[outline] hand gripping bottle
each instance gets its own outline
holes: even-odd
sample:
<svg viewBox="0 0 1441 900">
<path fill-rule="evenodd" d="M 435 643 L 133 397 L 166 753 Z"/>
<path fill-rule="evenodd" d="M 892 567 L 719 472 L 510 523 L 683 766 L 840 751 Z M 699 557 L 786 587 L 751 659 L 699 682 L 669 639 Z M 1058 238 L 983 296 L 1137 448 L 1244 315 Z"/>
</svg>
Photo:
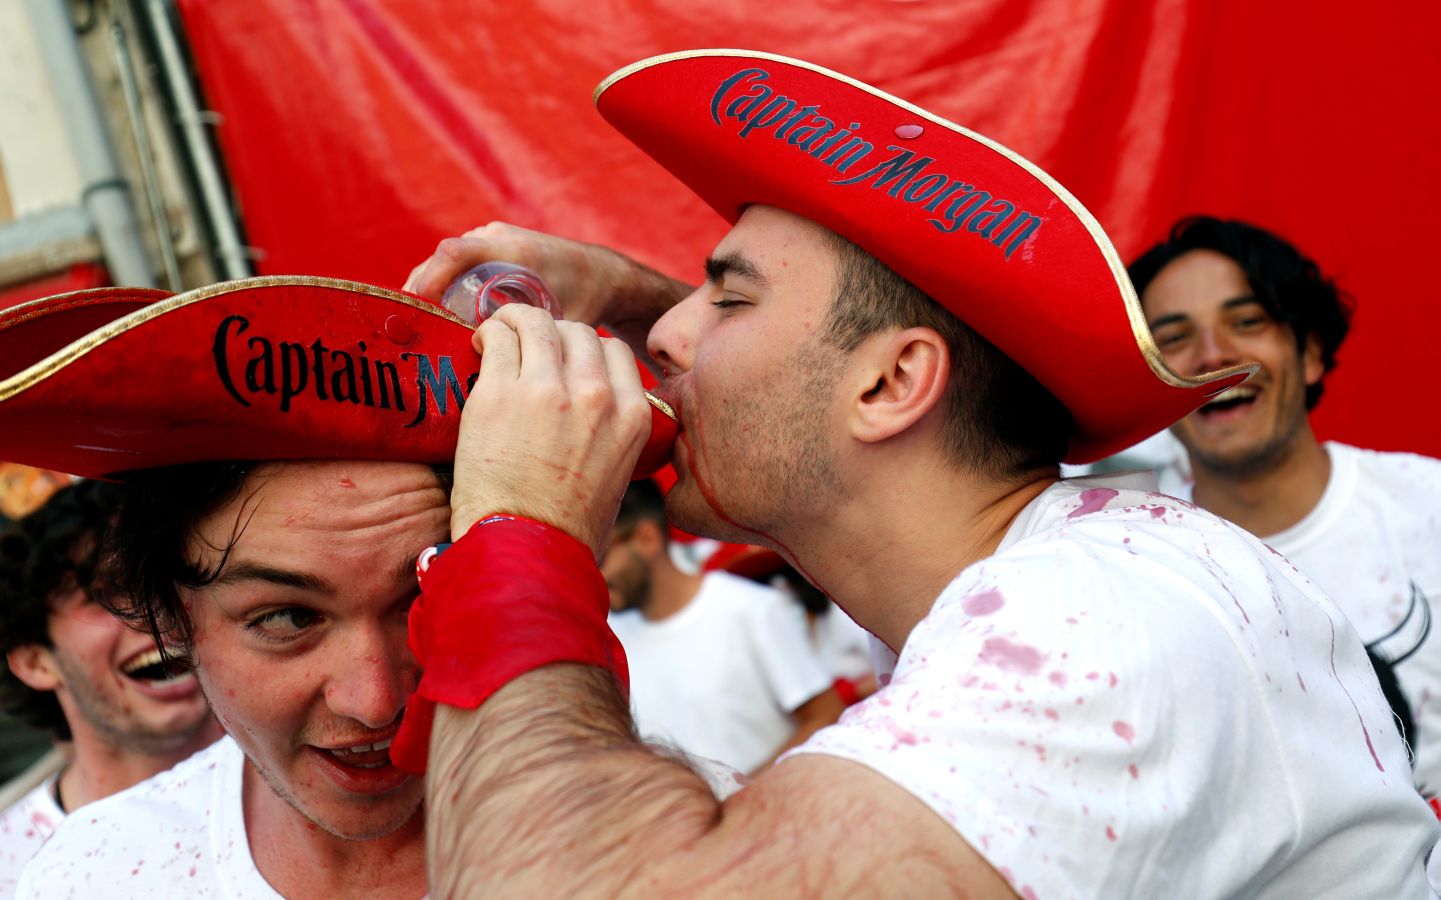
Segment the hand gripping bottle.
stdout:
<svg viewBox="0 0 1441 900">
<path fill-rule="evenodd" d="M 451 284 L 442 297 L 442 306 L 472 325 L 477 325 L 508 303 L 521 303 L 543 309 L 557 319 L 562 319 L 562 308 L 538 274 L 522 266 L 504 262 L 487 262 L 469 269 Z M 649 436 L 638 460 L 632 480 L 648 477 L 669 463 L 678 432 L 676 415 L 670 406 L 647 391 L 645 396 L 651 407 L 651 427 Z"/>
</svg>

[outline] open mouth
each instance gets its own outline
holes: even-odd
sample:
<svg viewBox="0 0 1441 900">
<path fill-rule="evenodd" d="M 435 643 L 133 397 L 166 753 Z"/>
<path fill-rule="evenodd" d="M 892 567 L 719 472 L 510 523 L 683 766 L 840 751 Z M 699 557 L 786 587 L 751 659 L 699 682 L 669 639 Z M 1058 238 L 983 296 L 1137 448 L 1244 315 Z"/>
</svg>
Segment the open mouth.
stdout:
<svg viewBox="0 0 1441 900">
<path fill-rule="evenodd" d="M 163 687 L 178 684 L 194 675 L 189 667 L 172 656 L 166 660 L 158 647 L 139 653 L 121 666 L 121 670 L 127 677 L 153 687 Z"/>
<path fill-rule="evenodd" d="M 1248 407 L 1255 402 L 1256 397 L 1260 394 L 1259 390 L 1248 385 L 1237 385 L 1226 390 L 1199 408 L 1198 412 L 1204 416 L 1219 414 Z"/>
<path fill-rule="evenodd" d="M 366 769 L 378 769 L 390 765 L 389 750 L 391 738 L 374 743 L 362 744 L 339 748 L 316 748 L 343 765 Z"/>
</svg>

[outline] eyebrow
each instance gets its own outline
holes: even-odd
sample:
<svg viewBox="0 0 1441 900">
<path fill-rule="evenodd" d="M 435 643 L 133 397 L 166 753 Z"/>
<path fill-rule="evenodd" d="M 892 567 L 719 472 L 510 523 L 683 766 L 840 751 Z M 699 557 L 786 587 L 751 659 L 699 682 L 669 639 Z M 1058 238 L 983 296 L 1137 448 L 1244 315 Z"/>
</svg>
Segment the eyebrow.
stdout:
<svg viewBox="0 0 1441 900">
<path fill-rule="evenodd" d="M 1190 316 L 1181 312 L 1160 317 L 1147 323 L 1148 327 L 1153 331 L 1165 326 L 1188 320 Z M 1255 295 L 1243 295 L 1223 302 L 1222 309 L 1227 310 L 1249 305 L 1259 305 L 1265 307 Z"/>
<path fill-rule="evenodd" d="M 242 562 L 229 567 L 213 583 L 217 585 L 231 585 L 248 581 L 256 581 L 304 590 L 312 593 L 335 594 L 335 588 L 327 580 L 311 574 L 280 569 L 249 562 Z M 417 556 L 404 558 L 392 573 L 397 582 L 414 578 L 416 569 Z"/>
<path fill-rule="evenodd" d="M 326 580 L 311 574 L 286 570 L 249 562 L 240 562 L 228 567 L 213 583 L 218 586 L 232 585 L 245 582 L 256 581 L 318 593 L 334 594 L 334 587 Z"/>
<path fill-rule="evenodd" d="M 709 257 L 705 262 L 706 281 L 719 285 L 727 274 L 733 274 L 751 281 L 761 286 L 768 286 L 768 280 L 750 259 L 740 254 L 734 252 L 715 257 Z"/>
</svg>

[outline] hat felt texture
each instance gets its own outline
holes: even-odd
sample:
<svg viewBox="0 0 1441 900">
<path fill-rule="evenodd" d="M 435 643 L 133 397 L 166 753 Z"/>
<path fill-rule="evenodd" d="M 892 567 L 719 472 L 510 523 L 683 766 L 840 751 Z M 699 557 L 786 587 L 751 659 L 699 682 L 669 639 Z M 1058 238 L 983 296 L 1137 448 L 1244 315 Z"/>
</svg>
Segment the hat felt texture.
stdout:
<svg viewBox="0 0 1441 900">
<path fill-rule="evenodd" d="M 407 294 L 362 284 L 322 278 L 273 276 L 228 282 L 180 294 L 147 289 L 105 288 L 59 295 L 0 311 L 0 458 L 96 478 L 154 466 L 227 459 L 370 458 L 442 463 L 452 460 L 462 403 L 478 371 L 479 359 L 471 347 L 472 328 L 441 307 Z"/>
</svg>

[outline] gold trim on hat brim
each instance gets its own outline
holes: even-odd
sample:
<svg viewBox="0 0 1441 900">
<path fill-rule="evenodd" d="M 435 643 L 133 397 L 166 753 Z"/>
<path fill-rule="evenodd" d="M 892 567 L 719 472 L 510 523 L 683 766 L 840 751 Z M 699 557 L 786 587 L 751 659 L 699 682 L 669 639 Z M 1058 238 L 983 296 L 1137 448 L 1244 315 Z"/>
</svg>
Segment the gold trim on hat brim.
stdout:
<svg viewBox="0 0 1441 900">
<path fill-rule="evenodd" d="M 733 57 L 772 61 L 805 69 L 834 79 L 887 101 L 983 145 L 1007 158 L 1047 186 L 1077 217 L 1095 241 L 1105 260 L 1119 289 L 1134 339 L 1143 358 L 1155 375 L 1165 384 L 1186 390 L 1202 388 L 1211 383 L 1240 374 L 1251 375 L 1259 369 L 1259 364 L 1244 364 L 1217 370 L 1195 377 L 1182 376 L 1166 366 L 1147 323 L 1138 297 L 1115 248 L 1097 220 L 1067 189 L 1041 168 L 1006 146 L 886 92 L 825 67 L 777 54 L 736 49 L 703 49 L 652 56 L 621 68 L 603 80 L 593 92 L 592 100 L 597 106 L 604 92 L 618 82 L 644 69 L 682 59 L 708 57 Z"/>
<path fill-rule="evenodd" d="M 470 331 L 469 324 L 443 307 L 398 291 L 357 282 L 314 276 L 263 276 L 219 283 L 172 296 L 135 311 L 89 333 L 29 367 L 0 382 L 0 404 L 54 375 L 95 349 L 118 336 L 176 310 L 219 296 L 258 288 L 279 287 L 318 287 L 342 290 L 397 302 L 456 323 Z M 110 287 L 91 290 L 115 290 Z"/>
</svg>

